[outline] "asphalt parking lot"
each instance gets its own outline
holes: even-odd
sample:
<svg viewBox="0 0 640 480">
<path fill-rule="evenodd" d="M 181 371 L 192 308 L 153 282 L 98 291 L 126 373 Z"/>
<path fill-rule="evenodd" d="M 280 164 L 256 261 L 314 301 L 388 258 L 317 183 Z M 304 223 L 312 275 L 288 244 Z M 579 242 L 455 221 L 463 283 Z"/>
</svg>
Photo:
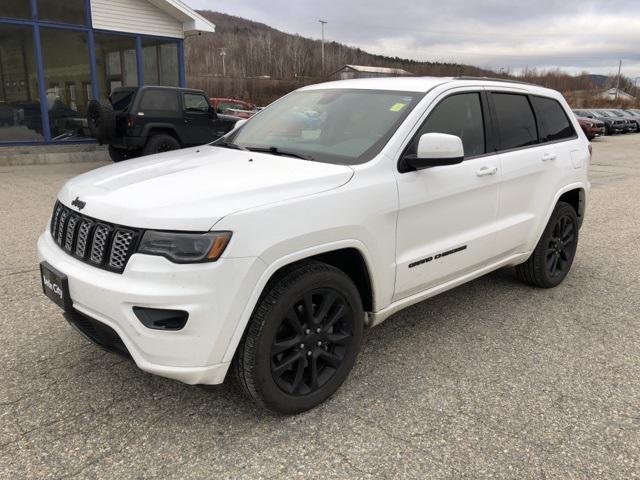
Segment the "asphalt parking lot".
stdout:
<svg viewBox="0 0 640 480">
<path fill-rule="evenodd" d="M 278 417 L 257 410 L 228 383 L 208 391 L 146 374 L 132 364 L 89 343 L 63 320 L 60 310 L 41 294 L 35 247 L 37 237 L 44 228 L 58 188 L 68 178 L 100 164 L 64 164 L 45 166 L 0 167 L 0 362 L 0 478 L 418 478 L 637 478 L 640 472 L 640 134 L 595 140 L 591 176 L 593 188 L 575 265 L 565 284 L 553 290 L 536 290 L 518 283 L 512 270 L 502 270 L 403 311 L 366 334 L 358 364 L 342 389 L 329 401 L 313 411 L 294 417 Z"/>
</svg>

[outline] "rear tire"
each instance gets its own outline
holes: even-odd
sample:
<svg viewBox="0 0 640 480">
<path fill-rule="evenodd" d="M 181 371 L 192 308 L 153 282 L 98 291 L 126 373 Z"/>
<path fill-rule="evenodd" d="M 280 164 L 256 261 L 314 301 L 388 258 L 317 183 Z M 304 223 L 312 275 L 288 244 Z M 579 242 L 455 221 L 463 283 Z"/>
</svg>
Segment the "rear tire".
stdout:
<svg viewBox="0 0 640 480">
<path fill-rule="evenodd" d="M 303 262 L 285 269 L 269 282 L 254 311 L 234 357 L 233 371 L 244 392 L 260 406 L 282 414 L 295 414 L 311 409 L 326 400 L 341 386 L 355 363 L 363 332 L 364 312 L 358 289 L 345 273 L 329 265 L 318 262 Z"/>
<path fill-rule="evenodd" d="M 119 162 L 125 160 L 132 159 L 140 156 L 140 150 L 136 150 L 124 149 L 119 148 L 109 145 L 108 148 L 108 152 L 110 157 L 113 162 Z"/>
<path fill-rule="evenodd" d="M 180 149 L 181 147 L 178 141 L 172 136 L 168 134 L 155 134 L 150 137 L 142 151 L 142 155 L 148 155 L 170 151 Z"/>
<path fill-rule="evenodd" d="M 531 285 L 543 288 L 553 288 L 560 284 L 566 277 L 573 263 L 578 243 L 579 231 L 577 214 L 572 206 L 564 202 L 559 202 L 554 210 L 544 231 L 533 253 L 525 263 L 516 266 L 516 273 L 520 280 Z"/>
</svg>

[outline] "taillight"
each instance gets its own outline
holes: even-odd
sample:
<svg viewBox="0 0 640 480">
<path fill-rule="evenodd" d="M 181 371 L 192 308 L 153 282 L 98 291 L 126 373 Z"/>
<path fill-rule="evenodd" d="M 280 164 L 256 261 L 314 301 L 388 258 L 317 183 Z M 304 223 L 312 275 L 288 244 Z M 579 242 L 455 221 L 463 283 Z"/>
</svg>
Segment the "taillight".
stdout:
<svg viewBox="0 0 640 480">
<path fill-rule="evenodd" d="M 127 116 L 127 126 L 128 128 L 132 128 L 134 124 L 134 117 L 132 115 L 128 115 L 130 116 Z"/>
</svg>

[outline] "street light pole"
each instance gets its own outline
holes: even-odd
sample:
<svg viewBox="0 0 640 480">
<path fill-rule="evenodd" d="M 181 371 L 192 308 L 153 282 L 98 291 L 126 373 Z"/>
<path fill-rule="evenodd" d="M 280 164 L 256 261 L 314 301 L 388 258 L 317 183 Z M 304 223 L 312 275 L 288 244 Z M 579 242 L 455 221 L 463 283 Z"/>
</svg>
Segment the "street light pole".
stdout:
<svg viewBox="0 0 640 480">
<path fill-rule="evenodd" d="M 219 48 L 220 52 L 220 55 L 222 59 L 222 63 L 223 77 L 226 77 L 226 67 L 225 62 L 226 52 L 226 48 Z"/>
<path fill-rule="evenodd" d="M 325 45 L 324 26 L 329 22 L 319 19 L 321 20 L 317 20 L 321 23 L 322 35 L 321 50 L 322 66 L 322 74 L 324 77 L 325 73 Z"/>
<path fill-rule="evenodd" d="M 617 82 L 616 91 L 615 100 L 618 101 L 619 95 L 620 83 L 621 77 L 621 73 L 622 59 L 620 59 L 619 64 L 618 74 L 617 78 Z"/>
</svg>

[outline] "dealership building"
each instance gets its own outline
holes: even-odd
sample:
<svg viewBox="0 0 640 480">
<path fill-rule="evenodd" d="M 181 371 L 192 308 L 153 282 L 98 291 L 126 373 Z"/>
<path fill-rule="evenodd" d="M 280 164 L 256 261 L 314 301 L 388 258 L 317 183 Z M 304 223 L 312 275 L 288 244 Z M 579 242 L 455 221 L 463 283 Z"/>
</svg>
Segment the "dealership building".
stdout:
<svg viewBox="0 0 640 480">
<path fill-rule="evenodd" d="M 88 144 L 85 112 L 90 99 L 107 97 L 112 89 L 121 86 L 154 85 L 185 86 L 185 77 L 183 40 L 186 36 L 214 31 L 214 25 L 177 0 L 0 0 L 0 150 L 12 147 Z"/>
</svg>

